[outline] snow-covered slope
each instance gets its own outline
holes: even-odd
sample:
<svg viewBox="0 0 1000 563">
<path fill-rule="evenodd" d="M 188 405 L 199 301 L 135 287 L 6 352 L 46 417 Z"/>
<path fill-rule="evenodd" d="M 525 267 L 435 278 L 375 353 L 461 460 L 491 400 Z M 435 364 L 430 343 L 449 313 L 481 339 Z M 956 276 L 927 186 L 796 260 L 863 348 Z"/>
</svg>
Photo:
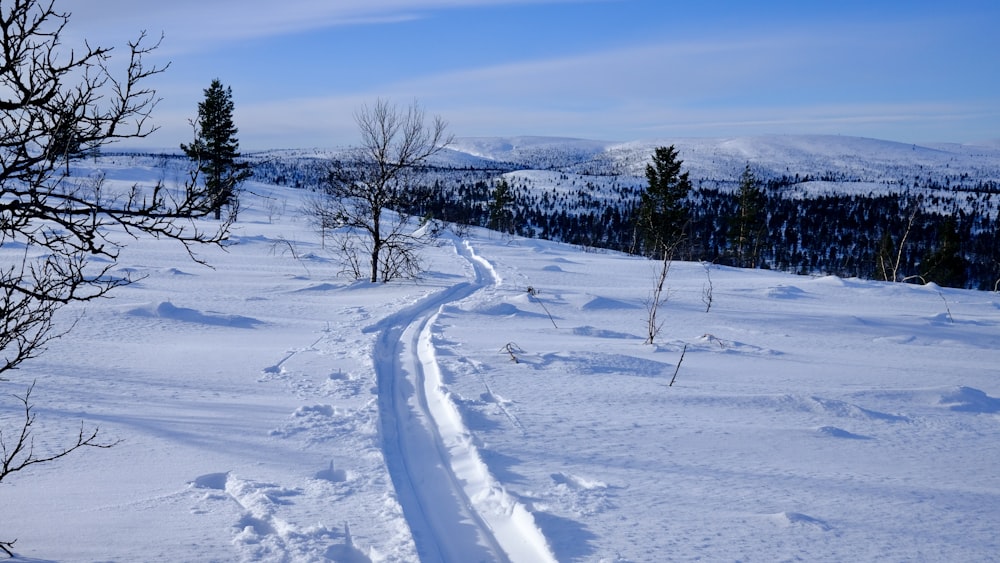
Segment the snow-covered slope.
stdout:
<svg viewBox="0 0 1000 563">
<path fill-rule="evenodd" d="M 596 175 L 623 175 L 643 178 L 645 168 L 655 147 L 675 145 L 686 169 L 695 180 L 735 181 L 748 163 L 760 175 L 765 177 L 794 176 L 831 176 L 843 181 L 897 181 L 915 176 L 928 177 L 1000 181 L 1000 141 L 971 144 L 938 143 L 914 144 L 868 138 L 828 135 L 774 135 L 770 136 L 719 138 L 666 138 L 619 142 L 553 137 L 460 137 L 431 160 L 435 165 L 461 168 L 508 168 L 512 170 L 555 170 Z M 289 150 L 264 151 L 247 155 L 256 160 L 326 158 L 344 153 L 348 148 L 335 149 Z"/>
<path fill-rule="evenodd" d="M 459 138 L 451 148 L 455 151 L 495 160 L 519 164 L 526 168 L 560 169 L 595 174 L 621 174 L 643 177 L 645 167 L 655 147 L 675 145 L 692 179 L 735 180 L 748 163 L 760 174 L 766 176 L 829 174 L 853 181 L 899 180 L 905 176 L 920 175 L 956 176 L 964 174 L 974 179 L 1000 180 L 1000 150 L 995 144 L 985 143 L 980 145 L 936 144 L 919 145 L 859 137 L 820 135 L 777 135 L 756 137 L 655 139 L 621 143 L 541 137 L 489 138 Z"/>
<path fill-rule="evenodd" d="M 995 469 L 1000 456 L 1000 297 L 992 293 L 674 263 L 667 281 L 670 298 L 659 313 L 664 324 L 655 345 L 646 345 L 646 306 L 658 265 L 647 260 L 471 230 L 464 236 L 447 235 L 424 253 L 428 273 L 421 281 L 375 285 L 338 277 L 342 265 L 299 214 L 301 190 L 250 185 L 228 251 L 201 251 L 213 269 L 193 264 L 179 246 L 142 237 L 130 243 L 117 266 L 145 278 L 108 299 L 68 311 L 60 320 L 74 331 L 2 384 L 0 419 L 6 436 L 20 414 L 11 393 L 21 393 L 34 379 L 39 451 L 73 440 L 82 423 L 121 443 L 112 449 L 84 451 L 11 477 L 0 485 L 0 539 L 16 539 L 17 561 L 557 561 L 657 562 L 666 560 L 985 561 L 1000 553 L 1000 476 Z M 160 172 L 122 166 L 109 175 L 126 182 Z"/>
</svg>

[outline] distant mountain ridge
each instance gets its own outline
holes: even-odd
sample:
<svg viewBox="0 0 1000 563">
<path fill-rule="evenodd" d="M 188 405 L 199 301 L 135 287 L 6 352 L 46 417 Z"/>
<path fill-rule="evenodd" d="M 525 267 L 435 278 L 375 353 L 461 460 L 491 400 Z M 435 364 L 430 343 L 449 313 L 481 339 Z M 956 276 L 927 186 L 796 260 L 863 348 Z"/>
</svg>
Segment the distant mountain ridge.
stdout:
<svg viewBox="0 0 1000 563">
<path fill-rule="evenodd" d="M 657 146 L 675 145 L 692 179 L 735 179 L 748 163 L 761 176 L 827 175 L 855 181 L 897 180 L 915 171 L 928 175 L 961 176 L 978 180 L 1000 180 L 1000 141 L 975 145 L 940 143 L 922 145 L 860 137 L 829 135 L 772 135 L 768 136 L 658 139 L 618 142 L 552 137 L 459 137 L 437 161 L 442 163 L 471 158 L 507 163 L 528 169 L 557 169 L 569 172 L 610 175 L 642 176 L 650 155 Z"/>
</svg>

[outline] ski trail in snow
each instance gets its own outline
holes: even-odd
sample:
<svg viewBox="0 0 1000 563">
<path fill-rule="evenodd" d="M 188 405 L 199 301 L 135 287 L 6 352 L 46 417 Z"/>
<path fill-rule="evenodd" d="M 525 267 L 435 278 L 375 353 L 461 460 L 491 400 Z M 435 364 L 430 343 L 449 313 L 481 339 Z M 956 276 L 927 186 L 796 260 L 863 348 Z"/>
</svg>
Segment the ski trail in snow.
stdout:
<svg viewBox="0 0 1000 563">
<path fill-rule="evenodd" d="M 366 330 L 379 332 L 374 353 L 374 361 L 378 384 L 383 450 L 396 491 L 422 561 L 460 562 L 475 561 L 546 562 L 555 560 L 531 513 L 513 498 L 489 473 L 454 403 L 442 385 L 441 371 L 436 358 L 431 329 L 442 307 L 469 297 L 489 285 L 496 286 L 501 281 L 490 263 L 476 254 L 468 243 L 455 241 L 457 252 L 473 266 L 475 281 L 456 284 L 401 310 Z"/>
</svg>

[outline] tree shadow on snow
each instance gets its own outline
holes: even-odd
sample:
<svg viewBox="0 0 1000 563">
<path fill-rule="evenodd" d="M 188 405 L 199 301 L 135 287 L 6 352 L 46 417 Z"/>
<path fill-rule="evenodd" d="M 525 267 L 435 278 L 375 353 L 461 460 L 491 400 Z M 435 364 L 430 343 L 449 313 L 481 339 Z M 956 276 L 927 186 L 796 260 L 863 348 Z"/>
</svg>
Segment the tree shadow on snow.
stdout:
<svg viewBox="0 0 1000 563">
<path fill-rule="evenodd" d="M 563 562 L 588 560 L 596 551 L 593 545 L 596 535 L 589 531 L 584 524 L 570 519 L 542 512 L 535 512 L 533 515 L 536 523 L 542 531 L 555 555 L 557 560 Z"/>
<path fill-rule="evenodd" d="M 512 470 L 514 466 L 522 464 L 521 460 L 498 452 L 480 447 L 479 451 L 484 463 L 488 466 L 491 474 L 501 483 L 525 483 L 524 476 Z"/>
</svg>

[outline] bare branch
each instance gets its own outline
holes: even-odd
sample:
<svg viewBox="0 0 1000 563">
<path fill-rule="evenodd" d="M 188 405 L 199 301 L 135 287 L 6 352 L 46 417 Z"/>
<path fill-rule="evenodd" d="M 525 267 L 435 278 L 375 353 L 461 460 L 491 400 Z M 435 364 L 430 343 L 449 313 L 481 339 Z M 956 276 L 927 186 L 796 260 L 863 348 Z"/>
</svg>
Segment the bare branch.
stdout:
<svg viewBox="0 0 1000 563">
<path fill-rule="evenodd" d="M 667 386 L 672 387 L 676 380 L 680 368 L 686 354 L 687 344 L 685 344 L 682 350 L 682 352 L 677 364 L 676 365 L 675 370 L 671 379 L 671 380 Z"/>
<path fill-rule="evenodd" d="M 0 429 L 0 482 L 10 475 L 23 470 L 33 465 L 50 462 L 64 457 L 81 448 L 90 447 L 105 449 L 113 447 L 121 442 L 120 440 L 113 442 L 102 442 L 98 440 L 99 428 L 86 431 L 82 424 L 75 440 L 72 444 L 56 451 L 40 454 L 36 452 L 32 432 L 37 416 L 32 412 L 31 395 L 35 384 L 33 382 L 23 396 L 13 395 L 22 406 L 23 419 L 11 442 L 4 434 L 3 429 Z"/>
<path fill-rule="evenodd" d="M 307 209 L 324 238 L 330 229 L 339 229 L 344 240 L 340 248 L 355 275 L 361 277 L 361 263 L 368 263 L 370 282 L 416 277 L 422 270 L 417 250 L 430 239 L 421 233 L 412 232 L 408 216 L 401 210 L 427 194 L 417 186 L 419 168 L 432 156 L 445 148 L 454 138 L 446 133 L 447 124 L 439 117 L 435 117 L 430 125 L 426 125 L 424 112 L 416 102 L 403 110 L 383 99 L 379 99 L 372 105 L 363 107 L 354 114 L 361 136 L 361 145 L 345 159 L 331 162 L 324 191 L 322 197 L 307 204 Z M 348 239 L 362 238 L 363 242 Z"/>
<path fill-rule="evenodd" d="M 150 66 L 144 61 L 160 44 L 149 42 L 145 31 L 128 44 L 128 65 L 117 75 L 110 65 L 112 49 L 87 43 L 75 49 L 63 47 L 61 39 L 70 15 L 56 11 L 52 0 L 14 0 L 0 4 L 0 190 L 0 244 L 24 249 L 19 261 L 0 269 L 0 302 L 4 315 L 0 347 L 0 375 L 39 354 L 46 343 L 64 333 L 52 331 L 52 316 L 65 304 L 99 298 L 134 279 L 110 275 L 122 247 L 112 233 L 123 232 L 135 237 L 143 234 L 180 241 L 195 261 L 194 247 L 203 244 L 222 245 L 230 224 L 224 221 L 206 228 L 199 222 L 211 209 L 208 201 L 194 189 L 195 174 L 187 185 L 175 188 L 160 183 L 112 192 L 101 176 L 82 180 L 69 177 L 69 160 L 117 140 L 144 137 L 155 131 L 150 117 L 159 99 L 148 83 L 167 66 Z M 96 265 L 94 257 L 108 259 Z"/>
</svg>

